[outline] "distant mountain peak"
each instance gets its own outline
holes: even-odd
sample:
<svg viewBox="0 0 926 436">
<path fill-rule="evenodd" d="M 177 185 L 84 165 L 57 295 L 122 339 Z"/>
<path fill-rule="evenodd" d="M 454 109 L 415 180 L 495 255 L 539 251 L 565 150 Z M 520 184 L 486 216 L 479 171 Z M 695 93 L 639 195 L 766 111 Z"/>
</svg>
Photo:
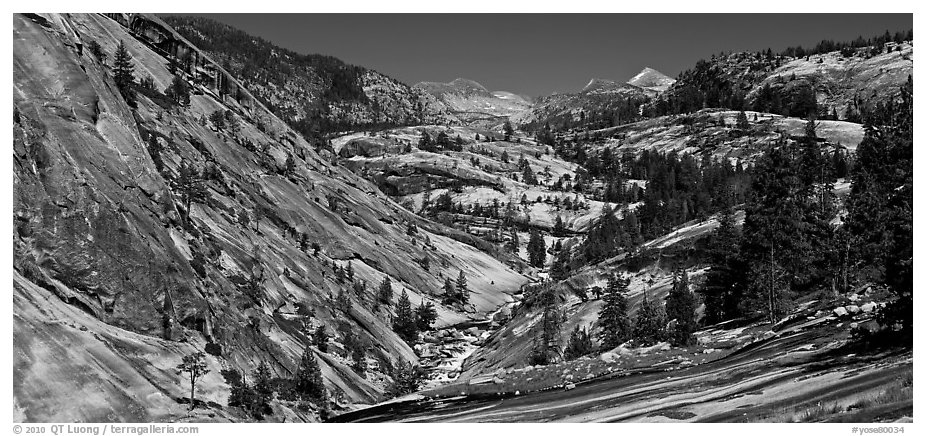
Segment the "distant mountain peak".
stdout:
<svg viewBox="0 0 926 436">
<path fill-rule="evenodd" d="M 668 76 L 650 67 L 646 67 L 637 74 L 626 83 L 653 91 L 661 92 L 668 88 L 675 80 Z"/>
</svg>

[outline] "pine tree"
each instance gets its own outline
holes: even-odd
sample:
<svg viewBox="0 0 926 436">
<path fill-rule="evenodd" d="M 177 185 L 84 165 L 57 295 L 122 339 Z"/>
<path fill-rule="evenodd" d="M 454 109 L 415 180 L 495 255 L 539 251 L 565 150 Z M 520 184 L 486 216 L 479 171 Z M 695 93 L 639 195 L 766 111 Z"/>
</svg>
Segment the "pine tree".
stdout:
<svg viewBox="0 0 926 436">
<path fill-rule="evenodd" d="M 611 275 L 604 293 L 604 303 L 598 314 L 598 323 L 600 328 L 599 337 L 601 344 L 601 349 L 608 350 L 615 348 L 630 339 L 631 333 L 630 319 L 627 312 L 628 306 L 625 294 L 630 279 L 616 277 Z"/>
<path fill-rule="evenodd" d="M 450 277 L 446 277 L 445 282 L 443 288 L 443 304 L 450 305 L 454 304 L 458 301 L 456 291 L 452 281 L 451 281 Z"/>
<path fill-rule="evenodd" d="M 261 361 L 253 373 L 254 385 L 254 390 L 260 399 L 261 403 L 268 403 L 272 400 L 273 392 L 272 375 L 269 367 L 266 362 Z"/>
<path fill-rule="evenodd" d="M 166 90 L 165 93 L 168 98 L 176 104 L 182 107 L 188 106 L 190 103 L 190 91 L 185 81 L 178 76 L 175 76 L 170 85 Z"/>
<path fill-rule="evenodd" d="M 312 337 L 313 343 L 322 353 L 326 353 L 328 349 L 328 345 L 327 344 L 329 336 L 327 333 L 325 325 L 319 325 L 314 332 Z"/>
<path fill-rule="evenodd" d="M 394 331 L 406 342 L 410 345 L 414 343 L 417 338 L 417 332 L 416 318 L 407 293 L 404 288 L 395 306 L 395 314 L 392 326 Z"/>
<path fill-rule="evenodd" d="M 463 271 L 461 270 L 458 275 L 456 282 L 456 286 L 457 298 L 463 305 L 468 304 L 470 291 L 467 285 L 466 277 Z"/>
<path fill-rule="evenodd" d="M 294 387 L 299 396 L 305 399 L 311 399 L 322 403 L 326 398 L 326 390 L 319 365 L 310 348 L 306 347 L 301 357 L 299 365 L 294 378 Z"/>
<path fill-rule="evenodd" d="M 335 307 L 346 314 L 348 314 L 352 306 L 350 298 L 348 294 L 344 288 L 340 288 L 336 296 L 335 303 Z"/>
<path fill-rule="evenodd" d="M 523 182 L 529 185 L 537 185 L 538 182 L 529 164 L 525 164 L 522 168 L 522 182 Z"/>
<path fill-rule="evenodd" d="M 205 354 L 202 352 L 198 352 L 184 356 L 181 363 L 177 366 L 177 371 L 188 373 L 191 385 L 190 398 L 190 405 L 189 410 L 193 410 L 195 406 L 195 389 L 197 380 L 209 373 L 210 371 L 205 360 Z"/>
<path fill-rule="evenodd" d="M 425 302 L 423 299 L 415 312 L 415 317 L 417 329 L 420 331 L 426 331 L 431 330 L 431 326 L 437 319 L 437 312 L 434 306 L 431 302 Z"/>
<path fill-rule="evenodd" d="M 643 346 L 651 346 L 662 340 L 664 336 L 664 331 L 665 319 L 658 306 L 646 296 L 644 292 L 644 297 L 637 312 L 633 327 L 633 337 L 636 343 Z"/>
<path fill-rule="evenodd" d="M 544 365 L 555 362 L 560 354 L 559 341 L 559 333 L 562 320 L 562 314 L 556 306 L 556 292 L 551 288 L 547 287 L 540 291 L 538 298 L 539 302 L 543 309 L 540 326 L 540 330 L 535 338 L 529 361 L 531 365 Z"/>
<path fill-rule="evenodd" d="M 809 192 L 801 173 L 800 152 L 794 144 L 784 142 L 770 149 L 759 158 L 753 171 L 751 190 L 746 205 L 746 218 L 743 228 L 743 241 L 741 257 L 747 264 L 747 281 L 744 298 L 744 307 L 753 313 L 762 314 L 774 323 L 789 310 L 791 291 L 796 289 L 805 290 L 812 288 L 815 269 L 810 267 L 815 262 L 814 235 L 809 231 Z"/>
<path fill-rule="evenodd" d="M 284 175 L 291 176 L 295 174 L 296 167 L 296 163 L 294 158 L 292 154 L 287 153 L 287 155 L 284 166 Z"/>
<path fill-rule="evenodd" d="M 567 278 L 569 274 L 569 263 L 568 259 L 569 255 L 568 251 L 561 251 L 554 256 L 550 269 L 550 279 L 554 281 L 560 281 Z"/>
<path fill-rule="evenodd" d="M 387 397 L 394 398 L 414 392 L 418 390 L 424 378 L 424 371 L 420 368 L 404 361 L 400 361 L 393 372 L 392 381 L 387 385 L 386 392 Z"/>
<path fill-rule="evenodd" d="M 672 289 L 666 298 L 665 308 L 666 312 L 666 319 L 675 321 L 675 327 L 670 333 L 670 339 L 674 346 L 685 346 L 690 344 L 692 339 L 692 334 L 697 328 L 696 309 L 698 304 L 695 296 L 689 289 L 689 281 L 687 271 L 682 271 L 682 274 L 675 274 L 673 278 L 673 285 Z"/>
<path fill-rule="evenodd" d="M 564 359 L 568 361 L 590 354 L 593 350 L 593 347 L 590 336 L 585 328 L 580 330 L 578 325 L 576 325 L 570 336 L 569 342 L 564 352 Z"/>
<path fill-rule="evenodd" d="M 517 253 L 519 249 L 520 242 L 519 241 L 519 237 L 516 228 L 512 227 L 509 232 L 509 239 L 506 245 L 506 247 L 509 251 L 513 253 Z"/>
<path fill-rule="evenodd" d="M 503 126 L 504 136 L 504 140 L 505 142 L 509 142 L 511 138 L 511 137 L 514 133 L 514 131 L 510 122 L 506 120 Z"/>
<path fill-rule="evenodd" d="M 732 319 L 741 315 L 740 306 L 745 285 L 745 278 L 743 273 L 746 267 L 740 257 L 741 236 L 735 225 L 735 217 L 732 209 L 728 208 L 721 211 L 718 229 L 709 237 L 706 250 L 706 255 L 710 268 L 707 272 L 703 286 L 698 291 L 703 297 L 705 307 L 704 320 L 708 325 Z"/>
<path fill-rule="evenodd" d="M 744 111 L 739 111 L 737 115 L 736 122 L 736 128 L 742 131 L 745 131 L 749 129 L 749 122 L 747 117 Z"/>
<path fill-rule="evenodd" d="M 859 282 L 872 282 L 886 285 L 892 292 L 893 298 L 879 316 L 878 322 L 889 327 L 893 337 L 908 346 L 912 346 L 913 334 L 913 159 L 913 84 L 911 75 L 906 84 L 900 89 L 899 102 L 879 106 L 867 116 L 866 135 L 856 150 L 856 162 L 851 174 L 852 190 L 846 202 L 848 212 L 845 222 L 846 255 L 843 261 L 846 272 L 851 271 Z"/>
<path fill-rule="evenodd" d="M 131 107 L 135 107 L 136 105 L 134 88 L 132 88 L 135 80 L 134 73 L 134 67 L 132 63 L 132 58 L 127 49 L 123 40 L 119 43 L 113 56 L 113 78 L 116 85 L 122 95 Z"/>
<path fill-rule="evenodd" d="M 528 256 L 530 265 L 537 268 L 541 268 L 544 266 L 546 258 L 546 247 L 542 234 L 536 229 L 532 229 L 527 247 Z"/>
<path fill-rule="evenodd" d="M 557 215 L 554 226 L 553 231 L 553 236 L 561 237 L 565 235 L 565 226 L 561 216 Z"/>
<path fill-rule="evenodd" d="M 184 206 L 184 218 L 189 219 L 190 209 L 193 202 L 202 202 L 208 199 L 208 192 L 205 186 L 205 181 L 200 171 L 186 162 L 182 162 L 175 184 L 181 195 L 181 199 Z"/>
<path fill-rule="evenodd" d="M 444 130 L 438 133 L 436 140 L 436 144 L 440 147 L 446 149 L 450 149 L 450 140 L 448 136 Z"/>
<path fill-rule="evenodd" d="M 378 289 L 377 296 L 379 301 L 384 304 L 390 304 L 393 296 L 393 290 L 391 284 L 391 280 L 389 276 L 385 276 Z"/>
<path fill-rule="evenodd" d="M 367 368 L 366 356 L 365 347 L 359 344 L 351 348 L 351 357 L 352 361 L 351 366 L 352 370 L 357 374 L 361 376 L 365 376 Z"/>
</svg>

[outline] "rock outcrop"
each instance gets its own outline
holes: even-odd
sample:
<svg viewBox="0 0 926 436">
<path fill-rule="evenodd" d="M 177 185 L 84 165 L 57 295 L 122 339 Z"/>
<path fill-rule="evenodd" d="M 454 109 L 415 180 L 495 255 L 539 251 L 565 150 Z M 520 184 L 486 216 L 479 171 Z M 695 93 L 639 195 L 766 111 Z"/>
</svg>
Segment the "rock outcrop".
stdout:
<svg viewBox="0 0 926 436">
<path fill-rule="evenodd" d="M 363 378 L 348 368 L 346 357 L 314 349 L 333 400 L 340 406 L 382 399 L 381 369 L 400 360 L 416 362 L 415 353 L 390 329 L 391 306 L 373 304 L 375 286 L 388 275 L 397 294 L 406 288 L 414 305 L 425 299 L 436 303 L 443 276 L 466 273 L 472 291 L 473 310 L 486 313 L 505 303 L 527 279 L 479 249 L 450 237 L 451 230 L 410 213 L 365 180 L 333 162 L 325 150 L 317 150 L 272 113 L 238 81 L 155 17 L 128 15 L 31 14 L 14 16 L 14 310 L 15 402 L 21 421 L 104 421 L 175 420 L 185 407 L 177 402 L 190 389 L 173 370 L 183 355 L 208 348 L 211 373 L 199 386 L 199 398 L 215 403 L 193 420 L 227 419 L 233 411 L 223 408 L 229 397 L 218 370 L 232 367 L 248 373 L 261 361 L 269 363 L 275 376 L 290 376 L 302 351 L 311 342 L 305 331 L 326 324 L 337 345 L 349 330 L 369 345 L 368 356 L 383 363 Z M 123 41 L 131 56 L 136 78 L 150 78 L 151 88 L 137 87 L 137 108 L 130 107 L 113 82 L 109 66 L 86 48 L 93 41 L 109 54 Z M 189 106 L 176 106 L 162 93 L 177 76 L 193 90 Z M 437 304 L 441 326 L 465 320 L 468 315 Z M 346 289 L 350 307 L 336 307 L 333 296 Z M 354 283 L 334 273 L 350 264 Z M 193 167 L 203 178 L 181 178 L 185 167 Z M 431 270 L 424 270 L 415 260 L 431 257 Z M 220 127 L 209 117 L 221 113 L 228 122 Z M 438 249 L 429 249 L 419 240 L 427 236 Z M 414 237 L 405 231 L 413 222 L 420 231 Z"/>
</svg>

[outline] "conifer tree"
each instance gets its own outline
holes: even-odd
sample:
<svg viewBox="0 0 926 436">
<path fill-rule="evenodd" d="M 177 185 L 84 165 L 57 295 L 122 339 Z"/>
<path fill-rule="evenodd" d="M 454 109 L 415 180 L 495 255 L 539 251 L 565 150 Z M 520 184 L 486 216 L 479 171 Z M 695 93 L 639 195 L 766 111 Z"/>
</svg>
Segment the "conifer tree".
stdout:
<svg viewBox="0 0 926 436">
<path fill-rule="evenodd" d="M 407 292 L 404 288 L 402 293 L 396 303 L 395 308 L 395 314 L 392 327 L 395 332 L 406 342 L 411 345 L 417 338 L 418 333 L 415 314 L 412 308 Z"/>
<path fill-rule="evenodd" d="M 748 130 L 749 126 L 749 122 L 745 112 L 741 110 L 737 113 L 736 124 L 737 129 L 743 131 Z"/>
<path fill-rule="evenodd" d="M 340 288 L 336 296 L 335 303 L 335 307 L 346 314 L 349 313 L 352 306 L 348 293 L 346 292 L 344 288 Z"/>
<path fill-rule="evenodd" d="M 911 75 L 900 91 L 898 102 L 879 106 L 867 116 L 866 135 L 856 150 L 856 162 L 851 174 L 852 188 L 846 203 L 848 212 L 845 221 L 845 255 L 840 261 L 844 266 L 846 280 L 854 279 L 861 283 L 872 282 L 887 286 L 894 296 L 880 314 L 877 322 L 888 327 L 893 337 L 907 346 L 913 345 L 913 168 L 913 84 Z"/>
<path fill-rule="evenodd" d="M 465 274 L 461 269 L 456 280 L 456 286 L 457 298 L 463 305 L 468 304 L 470 291 L 468 288 Z"/>
<path fill-rule="evenodd" d="M 328 349 L 327 343 L 329 337 L 324 324 L 318 326 L 314 332 L 312 337 L 313 343 L 322 353 L 326 353 Z"/>
<path fill-rule="evenodd" d="M 197 380 L 206 375 L 210 371 L 205 360 L 205 354 L 202 352 L 197 352 L 183 357 L 182 363 L 177 366 L 178 371 L 188 373 L 191 386 L 190 397 L 190 405 L 189 410 L 193 410 L 195 406 L 195 389 Z"/>
<path fill-rule="evenodd" d="M 450 277 L 446 277 L 445 282 L 443 288 L 443 303 L 448 305 L 453 304 L 457 302 L 457 294 L 454 286 L 452 281 L 451 281 Z"/>
<path fill-rule="evenodd" d="M 386 392 L 387 397 L 393 398 L 408 394 L 417 391 L 424 379 L 424 373 L 422 369 L 404 361 L 400 361 L 393 372 L 392 381 L 387 385 Z"/>
<path fill-rule="evenodd" d="M 568 361 L 590 354 L 593 350 L 591 339 L 586 329 L 582 329 L 580 330 L 578 325 L 576 325 L 572 332 L 567 346 L 564 352 L 564 359 Z"/>
<path fill-rule="evenodd" d="M 320 368 L 316 359 L 310 348 L 306 347 L 301 357 L 299 365 L 294 378 L 294 387 L 299 396 L 305 399 L 311 399 L 320 402 L 326 400 L 326 392 Z"/>
<path fill-rule="evenodd" d="M 420 305 L 416 308 L 415 315 L 417 329 L 420 331 L 426 331 L 431 330 L 431 326 L 437 319 L 437 312 L 434 306 L 431 302 L 426 302 L 422 299 Z"/>
<path fill-rule="evenodd" d="M 540 330 L 535 338 L 532 350 L 529 356 L 529 361 L 531 365 L 544 365 L 555 362 L 560 355 L 559 340 L 560 327 L 562 320 L 562 314 L 556 306 L 556 296 L 555 291 L 548 287 L 541 290 L 538 297 L 539 303 L 543 309 L 540 326 Z"/>
<path fill-rule="evenodd" d="M 631 326 L 625 294 L 630 279 L 610 275 L 607 286 L 604 290 L 604 303 L 599 312 L 598 323 L 600 328 L 599 337 L 602 350 L 610 350 L 620 345 L 630 339 L 631 333 Z"/>
<path fill-rule="evenodd" d="M 187 162 L 182 162 L 180 170 L 175 183 L 181 195 L 181 199 L 184 206 L 184 217 L 188 220 L 192 203 L 205 201 L 208 197 L 208 192 L 205 186 L 205 181 L 200 171 Z"/>
<path fill-rule="evenodd" d="M 511 138 L 511 137 L 514 133 L 514 131 L 510 122 L 506 120 L 503 126 L 504 136 L 504 140 L 505 142 L 509 142 Z"/>
<path fill-rule="evenodd" d="M 391 284 L 391 280 L 389 276 L 385 276 L 378 289 L 377 297 L 380 302 L 384 304 L 390 304 L 393 296 L 393 290 Z"/>
<path fill-rule="evenodd" d="M 689 281 L 687 271 L 682 271 L 680 274 L 676 273 L 673 278 L 673 285 L 672 289 L 666 298 L 665 308 L 666 312 L 666 320 L 675 320 L 675 327 L 670 333 L 670 339 L 673 345 L 680 346 L 685 346 L 690 344 L 692 339 L 692 333 L 696 330 L 697 326 L 696 312 L 697 304 L 696 297 L 689 289 Z"/>
<path fill-rule="evenodd" d="M 706 250 L 706 256 L 710 267 L 706 274 L 705 282 L 698 292 L 703 296 L 705 307 L 704 320 L 708 325 L 732 319 L 741 315 L 740 305 L 745 285 L 744 271 L 746 266 L 740 257 L 741 236 L 735 225 L 735 218 L 732 208 L 728 208 L 721 211 L 718 229 L 709 237 Z"/>
<path fill-rule="evenodd" d="M 132 63 L 132 58 L 127 49 L 123 40 L 119 43 L 113 56 L 113 78 L 116 85 L 122 95 L 133 109 L 136 105 L 134 88 L 132 88 L 135 79 L 134 74 L 134 67 Z"/>
<path fill-rule="evenodd" d="M 509 239 L 506 245 L 506 247 L 509 251 L 513 253 L 517 253 L 520 245 L 518 233 L 516 228 L 512 227 L 509 232 Z"/>
<path fill-rule="evenodd" d="M 529 260 L 529 264 L 534 267 L 539 268 L 543 268 L 546 258 L 546 247 L 542 234 L 536 229 L 532 229 L 531 232 L 527 248 Z"/>
<path fill-rule="evenodd" d="M 565 279 L 568 277 L 569 273 L 568 259 L 569 255 L 568 251 L 559 251 L 554 257 L 550 269 L 550 279 L 554 281 L 560 281 Z"/>
<path fill-rule="evenodd" d="M 356 373 L 361 376 L 365 376 L 367 368 L 366 356 L 365 347 L 360 344 L 351 348 L 351 358 L 352 360 L 351 367 L 354 371 Z"/>
<path fill-rule="evenodd" d="M 190 91 L 185 81 L 178 76 L 174 76 L 173 80 L 165 92 L 166 96 L 171 99 L 174 103 L 182 107 L 188 106 L 190 103 Z"/>
<path fill-rule="evenodd" d="M 260 399 L 260 402 L 268 404 L 272 400 L 273 392 L 272 375 L 269 367 L 266 362 L 261 361 L 253 373 L 254 385 L 254 390 Z"/>
<path fill-rule="evenodd" d="M 553 236 L 561 237 L 565 235 L 565 226 L 561 216 L 557 215 L 554 226 L 553 231 Z"/>
<path fill-rule="evenodd" d="M 633 327 L 633 336 L 635 343 L 644 346 L 652 346 L 664 338 L 664 331 L 665 319 L 658 306 L 644 293 L 644 297 L 637 312 Z"/>
</svg>

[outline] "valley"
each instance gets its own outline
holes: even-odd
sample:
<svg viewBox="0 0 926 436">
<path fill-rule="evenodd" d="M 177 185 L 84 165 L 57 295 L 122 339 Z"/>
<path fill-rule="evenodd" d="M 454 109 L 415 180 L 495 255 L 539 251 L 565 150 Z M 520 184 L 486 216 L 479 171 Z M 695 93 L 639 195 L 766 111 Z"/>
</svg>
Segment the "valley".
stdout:
<svg viewBox="0 0 926 436">
<path fill-rule="evenodd" d="M 327 56 L 294 53 L 220 23 L 196 17 L 114 14 L 14 14 L 13 291 L 14 417 L 19 422 L 904 422 L 912 420 L 912 249 L 912 130 L 912 31 L 868 46 L 796 56 L 761 52 L 721 55 L 674 79 L 648 67 L 626 81 L 593 78 L 581 91 L 531 98 L 462 79 L 408 85 L 381 73 Z M 812 87 L 813 112 L 799 112 L 795 88 Z M 192 385 L 181 364 L 191 357 L 208 370 Z M 776 92 L 777 106 L 764 103 L 767 92 Z"/>
</svg>

